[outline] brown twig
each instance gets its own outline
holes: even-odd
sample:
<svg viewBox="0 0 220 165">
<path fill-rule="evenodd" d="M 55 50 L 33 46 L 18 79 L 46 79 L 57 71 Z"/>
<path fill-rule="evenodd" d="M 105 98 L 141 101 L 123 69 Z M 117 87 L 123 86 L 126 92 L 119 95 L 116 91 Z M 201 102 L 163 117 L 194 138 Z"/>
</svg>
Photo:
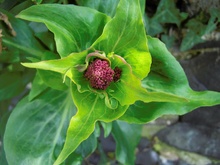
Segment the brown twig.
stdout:
<svg viewBox="0 0 220 165">
<path fill-rule="evenodd" d="M 7 26 L 9 29 L 12 36 L 16 36 L 16 33 L 11 24 L 9 20 L 8 19 L 7 15 L 4 14 L 0 12 L 0 20 L 4 21 L 4 22 Z"/>
</svg>

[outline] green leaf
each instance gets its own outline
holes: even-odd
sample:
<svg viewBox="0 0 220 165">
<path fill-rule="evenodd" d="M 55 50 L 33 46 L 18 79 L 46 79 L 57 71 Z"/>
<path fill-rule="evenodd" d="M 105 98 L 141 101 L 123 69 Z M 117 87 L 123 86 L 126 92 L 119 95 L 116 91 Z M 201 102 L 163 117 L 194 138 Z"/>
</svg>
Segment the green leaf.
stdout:
<svg viewBox="0 0 220 165">
<path fill-rule="evenodd" d="M 120 0 L 116 13 L 112 20 L 107 23 L 102 34 L 95 42 L 95 43 L 91 46 L 97 50 L 103 51 L 107 54 L 112 53 L 122 56 L 132 67 L 132 71 L 138 78 L 142 79 L 147 76 L 150 69 L 151 59 L 146 42 L 147 42 L 142 17 L 141 8 L 140 10 L 139 0 Z"/>
<path fill-rule="evenodd" d="M 1 63 L 1 64 L 6 63 L 11 63 L 9 64 L 16 63 L 20 62 L 19 51 L 14 49 L 12 49 L 9 51 L 3 50 L 1 53 L 0 59 Z"/>
<path fill-rule="evenodd" d="M 0 148 L 0 164 L 3 165 L 8 165 L 8 163 L 6 159 L 4 148 L 3 144 Z M 1 141 L 0 140 L 0 142 L 1 142 Z"/>
<path fill-rule="evenodd" d="M 24 89 L 26 84 L 24 83 L 23 82 L 23 77 L 20 72 L 5 72 L 0 75 L 0 100 L 3 100 L 11 98 L 17 95 L 23 91 Z"/>
<path fill-rule="evenodd" d="M 215 105 L 220 104 L 220 93 L 211 91 L 204 91 L 200 92 L 194 91 L 189 87 L 187 79 L 183 70 L 179 63 L 175 59 L 166 48 L 164 44 L 157 39 L 155 39 L 148 37 L 148 41 L 150 52 L 151 52 L 153 61 L 151 71 L 148 77 L 142 81 L 142 85 L 146 88 L 152 91 L 161 91 L 179 95 L 188 99 L 190 102 L 168 103 L 156 102 L 148 103 L 144 103 L 140 101 L 136 102 L 134 105 L 130 106 L 126 112 L 120 119 L 128 122 L 137 123 L 145 123 L 155 119 L 165 114 L 182 115 L 202 106 L 211 106 Z"/>
<path fill-rule="evenodd" d="M 76 115 L 72 117 L 67 133 L 67 137 L 63 148 L 59 156 L 54 164 L 55 165 L 61 164 L 79 145 L 82 142 L 90 136 L 94 130 L 96 121 L 100 120 L 98 121 L 110 122 L 117 119 L 118 118 L 123 115 L 126 110 L 128 106 L 120 106 L 119 104 L 117 109 L 112 109 L 108 108 L 105 104 L 104 97 L 103 97 L 96 93 L 91 92 L 87 92 L 79 93 L 76 85 L 72 83 L 72 96 L 75 104 L 78 110 L 77 114 Z"/>
<path fill-rule="evenodd" d="M 159 33 L 163 32 L 164 29 L 161 24 L 168 23 L 173 23 L 177 25 L 178 26 L 180 26 L 180 23 L 187 18 L 188 14 L 186 13 L 182 13 L 178 10 L 174 1 L 175 0 L 161 0 L 158 7 L 156 12 L 152 18 L 149 18 L 149 23 L 147 26 L 147 31 L 149 35 L 154 36 Z"/>
<path fill-rule="evenodd" d="M 86 90 L 88 90 L 88 82 L 83 79 L 83 72 L 79 72 L 76 66 L 80 64 L 84 64 L 85 62 L 86 57 L 88 54 L 88 50 L 85 50 L 85 51 L 78 53 L 73 53 L 68 56 L 61 59 L 55 60 L 42 61 L 34 63 L 22 63 L 22 65 L 27 66 L 25 67 L 40 69 L 48 71 L 53 71 L 53 73 L 48 73 L 53 75 L 55 72 L 60 73 L 64 76 L 63 77 L 61 80 L 61 76 L 56 78 L 58 82 L 58 88 L 60 84 L 60 86 L 62 91 L 62 86 L 60 81 L 65 81 L 65 77 L 68 76 L 74 83 L 78 85 L 78 90 L 80 90 L 82 92 Z M 45 80 L 45 82 L 52 83 L 54 82 L 49 82 L 49 80 Z"/>
<path fill-rule="evenodd" d="M 101 124 L 104 130 L 104 136 L 105 138 L 108 137 L 112 130 L 112 123 L 109 123 L 101 122 Z"/>
<path fill-rule="evenodd" d="M 211 23 L 210 21 L 208 27 L 199 20 L 195 19 L 190 19 L 187 23 L 186 25 L 189 30 L 188 31 L 184 37 L 181 44 L 180 49 L 181 51 L 185 51 L 191 48 L 195 45 L 199 43 L 201 43 L 205 41 L 202 38 L 203 35 L 209 32 L 213 28 Z M 199 27 L 201 28 L 198 28 Z"/>
<path fill-rule="evenodd" d="M 93 132 L 88 138 L 79 145 L 79 148 L 78 146 L 75 152 L 79 154 L 84 158 L 88 157 L 90 154 L 94 152 L 97 147 L 97 139 L 95 133 Z"/>
<path fill-rule="evenodd" d="M 149 31 L 147 31 L 149 35 L 154 36 L 157 34 L 158 34 L 164 31 L 164 30 L 163 26 L 159 23 L 157 19 L 153 18 L 151 20 L 150 18 L 147 26 L 148 30 Z"/>
<path fill-rule="evenodd" d="M 2 21 L 0 25 L 0 29 L 3 29 L 3 33 L 4 37 L 2 38 L 3 46 L 8 48 L 10 50 L 13 48 L 15 48 L 21 52 L 23 56 L 26 55 L 34 57 L 39 59 L 43 54 L 44 49 L 37 40 L 34 36 L 34 35 L 30 27 L 23 21 L 16 18 L 10 13 L 1 9 L 0 8 L 0 12 L 4 13 L 8 17 L 8 21 L 11 25 L 14 31 L 15 31 L 12 36 L 12 30 L 4 24 L 3 21 Z"/>
<path fill-rule="evenodd" d="M 63 74 L 67 73 L 72 67 L 74 67 L 79 64 L 85 62 L 86 54 L 87 56 L 87 51 L 83 51 L 85 52 L 75 53 L 73 53 L 67 57 L 61 59 L 57 59 L 53 60 L 43 61 L 32 63 L 22 63 L 22 65 L 26 67 L 39 69 L 52 71 L 55 72 Z"/>
<path fill-rule="evenodd" d="M 217 23 L 219 23 L 220 21 L 220 9 L 214 8 L 210 8 L 209 13 L 210 11 L 211 18 L 209 19 L 207 27 L 206 26 L 205 34 L 211 33 L 213 31 L 217 28 Z"/>
<path fill-rule="evenodd" d="M 109 17 L 90 8 L 71 5 L 47 4 L 33 6 L 21 12 L 17 17 L 27 20 L 37 22 L 41 22 L 45 23 L 49 30 L 53 32 L 55 37 L 56 44 L 58 53 L 63 57 L 68 56 L 70 53 L 82 51 L 90 47 L 93 42 L 100 36 L 107 21 L 109 21 Z"/>
<path fill-rule="evenodd" d="M 84 79 L 84 73 L 79 71 L 77 66 L 84 65 L 85 65 L 87 55 L 89 54 L 89 50 L 85 50 L 85 51 L 78 53 L 73 53 L 68 56 L 61 59 L 56 60 L 52 60 L 44 61 L 33 63 L 22 63 L 22 65 L 23 65 L 30 68 L 34 68 L 41 69 L 49 71 L 57 72 L 62 74 L 63 76 L 63 78 L 59 80 L 61 80 L 65 81 L 66 76 L 68 76 L 77 86 L 79 91 L 82 92 L 90 90 L 89 87 L 89 82 Z M 50 81 L 48 80 L 44 80 L 48 82 Z"/>
<path fill-rule="evenodd" d="M 190 19 L 187 23 L 186 25 L 188 29 L 189 27 L 190 31 L 192 31 L 199 36 L 201 36 L 205 34 L 206 25 L 201 22 L 200 20 L 196 19 Z M 199 27 L 201 28 L 198 28 Z"/>
<path fill-rule="evenodd" d="M 180 50 L 183 51 L 189 50 L 191 48 L 195 45 L 199 43 L 205 42 L 204 41 L 203 39 L 202 41 L 202 36 L 195 33 L 196 32 L 190 31 L 189 31 L 183 39 L 181 43 Z"/>
<path fill-rule="evenodd" d="M 40 39 L 40 40 L 47 48 L 53 52 L 55 52 L 55 50 L 56 48 L 53 34 L 51 32 L 47 31 L 48 32 L 43 32 L 37 33 L 35 34 L 38 39 Z"/>
<path fill-rule="evenodd" d="M 76 152 L 74 152 L 68 157 L 64 163 L 64 164 L 69 165 L 79 165 L 83 164 L 83 159 L 84 161 L 86 157 L 87 157 L 94 152 L 97 147 L 97 138 L 95 134 L 95 132 L 94 132 L 88 137 L 90 138 L 88 138 L 79 145 L 75 151 Z"/>
<path fill-rule="evenodd" d="M 162 43 L 163 41 L 168 49 L 169 49 L 170 47 L 171 49 L 174 44 L 176 40 L 177 39 L 173 36 L 164 34 L 161 36 Z"/>
<path fill-rule="evenodd" d="M 83 159 L 81 155 L 74 152 L 74 154 L 73 152 L 67 160 L 66 160 L 64 164 L 67 165 L 82 165 Z"/>
<path fill-rule="evenodd" d="M 210 8 L 209 13 L 210 11 L 211 17 L 212 18 L 217 18 L 217 20 L 215 21 L 220 22 L 220 9 L 218 8 Z"/>
<path fill-rule="evenodd" d="M 178 27 L 182 21 L 187 18 L 188 14 L 186 13 L 180 13 L 180 11 L 176 8 L 174 0 L 161 0 L 157 9 L 156 13 L 153 17 L 153 19 L 154 19 L 161 23 L 175 23 Z"/>
<path fill-rule="evenodd" d="M 35 77 L 32 83 L 31 90 L 28 96 L 28 100 L 30 101 L 37 97 L 39 95 L 48 88 L 45 84 L 44 82 L 40 77 L 38 72 L 37 72 Z"/>
<path fill-rule="evenodd" d="M 67 87 L 65 83 L 63 81 L 63 75 L 59 73 L 49 71 L 45 70 L 38 70 L 38 73 L 40 77 L 46 85 L 52 88 L 57 90 L 61 90 L 63 91 L 67 89 Z M 51 52 L 45 52 L 43 58 L 42 56 L 42 60 L 46 60 L 55 59 L 57 58 L 57 55 Z"/>
<path fill-rule="evenodd" d="M 111 61 L 112 68 L 119 67 L 122 71 L 121 76 L 119 81 L 111 84 L 107 89 L 108 94 L 120 102 L 121 105 L 129 105 L 135 103 L 135 101 L 140 100 L 146 102 L 153 102 L 151 101 L 159 102 L 163 101 L 168 102 L 179 102 L 183 101 L 183 102 L 187 101 L 186 99 L 179 96 L 172 95 L 168 93 L 162 92 L 149 92 L 144 88 L 143 88 L 141 84 L 141 80 L 137 78 L 137 77 L 133 75 L 131 66 L 127 63 L 124 60 L 124 59 L 119 56 L 115 55 L 113 55 L 109 58 Z"/>
<path fill-rule="evenodd" d="M 37 4 L 43 3 L 41 2 L 44 0 L 31 0 L 34 2 Z"/>
<path fill-rule="evenodd" d="M 12 112 L 8 121 L 4 137 L 4 144 L 6 155 L 7 160 L 9 164 L 27 165 L 34 164 L 45 164 L 52 165 L 63 144 L 66 133 L 66 130 L 71 117 L 73 116 L 76 110 L 71 98 L 70 94 L 67 92 L 61 92 L 53 90 L 49 90 L 45 92 L 36 99 L 30 102 L 28 100 L 28 96 L 18 103 L 16 107 Z"/>
<path fill-rule="evenodd" d="M 110 0 L 106 1 L 100 0 L 76 0 L 78 4 L 82 6 L 86 6 L 90 8 L 92 8 L 96 10 L 106 14 L 111 17 L 113 17 L 115 14 L 116 10 L 119 0 Z"/>
<path fill-rule="evenodd" d="M 14 13 L 12 14 L 16 15 L 23 10 L 33 5 L 33 2 L 30 0 L 21 1 L 17 0 L 12 0 L 10 1 L 11 3 L 9 4 L 13 4 L 13 2 L 11 1 L 14 1 L 14 6 L 11 6 L 13 7 L 9 10 L 10 9 L 6 9 L 11 12 L 9 13 Z M 7 4 L 6 6 L 8 6 Z"/>
<path fill-rule="evenodd" d="M 141 136 L 141 134 L 142 126 L 140 125 L 129 124 L 121 121 L 117 121 L 113 122 L 113 127 L 112 134 L 116 142 L 116 159 L 122 164 L 135 164 L 135 150 L 140 140 Z"/>
<path fill-rule="evenodd" d="M 9 10 L 19 1 L 17 0 L 11 0 L 10 2 L 6 0 L 1 0 L 2 4 L 0 4 L 0 6 L 2 9 Z"/>
<path fill-rule="evenodd" d="M 7 122 L 8 119 L 11 113 L 11 111 L 9 111 L 9 106 L 11 106 L 11 102 L 9 101 L 5 101 L 3 102 L 4 101 L 0 102 L 1 106 L 0 105 L 1 110 L 0 115 L 0 141 L 2 141 L 4 135 L 5 129 Z"/>
<path fill-rule="evenodd" d="M 219 9 L 211 8 L 209 11 L 211 16 L 209 20 L 207 25 L 201 22 L 201 20 L 195 18 L 188 21 L 186 25 L 189 30 L 186 34 L 182 41 L 180 50 L 183 51 L 187 50 L 191 48 L 195 45 L 199 43 L 206 42 L 202 38 L 203 35 L 208 34 L 215 30 L 217 27 L 217 23 L 220 22 L 220 18 L 219 13 L 220 15 L 220 11 Z"/>
<path fill-rule="evenodd" d="M 43 81 L 47 86 L 57 90 L 59 90 L 63 91 L 67 89 L 67 87 L 65 83 L 63 81 L 63 75 L 59 73 L 52 72 L 43 70 L 38 70 L 39 75 Z"/>
<path fill-rule="evenodd" d="M 112 68 L 118 67 L 122 70 L 122 74 L 119 82 L 112 83 L 108 88 L 107 93 L 113 98 L 106 98 L 108 102 L 108 100 L 112 100 L 114 98 L 119 101 L 122 106 L 127 105 L 133 104 L 137 100 L 141 100 L 145 102 L 158 101 L 166 101 L 170 102 L 187 101 L 182 97 L 169 94 L 160 92 L 149 92 L 141 86 L 141 80 L 137 78 L 137 77 L 133 75 L 131 66 L 125 62 L 123 58 L 119 56 L 115 55 L 108 55 L 111 62 Z M 35 63 L 23 63 L 24 66 L 29 67 L 41 69 L 49 70 L 64 74 L 66 75 L 77 85 L 79 92 L 90 91 L 89 86 L 89 82 L 84 79 L 83 72 L 79 72 L 76 67 L 76 66 L 80 64 L 84 64 L 86 59 L 87 51 L 79 53 L 74 53 L 65 58 L 59 60 L 55 60 L 43 61 Z"/>
<path fill-rule="evenodd" d="M 186 25 L 189 29 L 189 31 L 188 31 L 183 39 L 183 40 L 180 46 L 180 50 L 183 51 L 187 50 L 191 48 L 195 45 L 199 43 L 201 43 L 205 41 L 202 38 L 202 37 L 205 33 L 207 28 L 206 25 L 205 25 L 200 21 L 196 19 L 192 19 L 188 21 Z M 198 28 L 199 27 L 201 28 Z"/>
<path fill-rule="evenodd" d="M 145 9 L 146 1 L 144 0 L 139 0 L 141 11 L 142 15 L 146 14 L 145 13 Z"/>
</svg>

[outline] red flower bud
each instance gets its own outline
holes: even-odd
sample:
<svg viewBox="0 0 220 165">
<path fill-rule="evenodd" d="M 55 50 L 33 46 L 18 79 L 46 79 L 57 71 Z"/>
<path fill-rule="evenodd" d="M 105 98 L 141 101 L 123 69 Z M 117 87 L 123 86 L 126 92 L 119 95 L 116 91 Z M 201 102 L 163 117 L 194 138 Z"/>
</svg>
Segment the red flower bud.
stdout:
<svg viewBox="0 0 220 165">
<path fill-rule="evenodd" d="M 92 88 L 104 90 L 108 87 L 113 80 L 114 74 L 114 70 L 111 69 L 109 65 L 109 62 L 105 60 L 100 59 L 96 59 L 90 63 L 86 71 L 85 72 L 84 76 L 88 79 Z"/>
<path fill-rule="evenodd" d="M 113 78 L 114 82 L 118 81 L 120 78 L 122 71 L 120 68 L 116 67 L 115 66 L 114 73 L 114 77 Z"/>
</svg>

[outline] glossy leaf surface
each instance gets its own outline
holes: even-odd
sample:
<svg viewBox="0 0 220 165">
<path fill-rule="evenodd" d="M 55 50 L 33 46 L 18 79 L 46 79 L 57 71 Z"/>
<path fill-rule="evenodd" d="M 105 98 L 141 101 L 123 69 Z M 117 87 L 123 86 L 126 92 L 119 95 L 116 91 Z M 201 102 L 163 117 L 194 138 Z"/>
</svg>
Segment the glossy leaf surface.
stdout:
<svg viewBox="0 0 220 165">
<path fill-rule="evenodd" d="M 32 87 L 30 92 L 28 96 L 28 100 L 30 101 L 37 97 L 39 95 L 48 88 L 45 84 L 44 82 L 39 75 L 39 73 L 37 72 L 33 81 L 32 82 Z"/>
<path fill-rule="evenodd" d="M 107 93 L 114 98 L 119 101 L 121 105 L 128 105 L 133 104 L 136 100 L 141 100 L 145 102 L 150 102 L 154 101 L 158 102 L 165 101 L 172 102 L 187 101 L 187 99 L 177 95 L 173 95 L 168 93 L 162 92 L 149 92 L 141 86 L 141 81 L 137 77 L 133 75 L 131 66 L 119 56 L 115 55 L 111 55 L 109 58 L 112 64 L 112 68 L 119 67 L 123 71 L 119 82 L 112 83 L 107 89 Z M 79 64 L 84 64 L 85 59 L 88 51 L 86 51 L 79 53 L 74 53 L 66 57 L 59 60 L 55 60 L 43 61 L 35 63 L 23 63 L 24 66 L 34 68 L 40 69 L 49 70 L 60 73 L 67 76 L 77 85 L 80 92 L 89 91 L 89 84 L 84 77 L 82 72 L 79 72 L 76 67 Z"/>
<path fill-rule="evenodd" d="M 23 53 L 27 56 L 31 56 L 36 58 L 40 58 L 41 55 L 43 55 L 43 48 L 34 36 L 34 35 L 30 27 L 24 21 L 17 19 L 10 13 L 1 9 L 0 10 L 0 11 L 6 15 L 7 15 L 9 22 L 13 28 L 13 31 L 2 22 L 1 21 L 0 28 L 3 29 L 3 34 L 4 36 L 2 40 L 3 44 L 4 47 L 8 47 L 9 50 L 13 50 L 15 47 L 17 52 L 19 50 L 23 55 Z"/>
<path fill-rule="evenodd" d="M 45 23 L 50 31 L 54 33 L 57 49 L 58 53 L 63 57 L 67 56 L 73 52 L 79 52 L 84 50 L 91 46 L 91 45 L 96 39 L 101 34 L 105 24 L 109 19 L 107 16 L 94 10 L 89 8 L 71 5 L 47 4 L 43 4 L 34 6 L 33 6 L 21 12 L 17 17 L 31 21 L 32 21 Z"/>
<path fill-rule="evenodd" d="M 76 66 L 84 64 L 89 50 L 78 53 L 73 53 L 64 58 L 55 60 L 43 61 L 36 63 L 24 63 L 23 65 L 28 67 L 42 69 L 57 72 L 69 77 L 73 81 L 72 85 L 72 95 L 74 102 L 77 107 L 78 111 L 76 115 L 72 117 L 67 133 L 66 141 L 64 147 L 55 163 L 56 164 L 62 163 L 83 141 L 89 137 L 94 130 L 96 121 L 110 122 L 117 119 L 124 114 L 128 106 L 138 100 L 142 100 L 146 102 L 155 101 L 182 101 L 182 98 L 175 96 L 171 96 L 164 93 L 152 93 L 148 95 L 146 89 L 142 88 L 140 79 L 142 79 L 148 74 L 151 61 L 151 58 L 146 43 L 147 41 L 145 35 L 139 3 L 139 1 L 120 1 L 117 14 L 115 16 L 109 23 L 107 23 L 101 36 L 92 46 L 92 48 L 103 51 L 107 54 L 110 54 L 108 57 L 112 64 L 113 68 L 117 66 L 121 68 L 123 71 L 121 79 L 118 83 L 119 85 L 113 85 L 109 87 L 109 93 L 92 91 L 88 88 L 88 83 L 83 82 L 83 73 L 78 71 Z M 114 33 L 116 24 L 122 24 L 122 27 L 116 35 L 109 35 Z M 119 102 L 113 109 L 111 105 L 115 101 L 110 96 L 114 98 Z M 135 31 L 131 30 L 131 28 L 135 27 Z M 110 56 L 115 53 L 121 56 L 114 55 Z M 124 59 L 125 59 L 128 63 L 127 65 Z M 129 96 L 132 92 L 133 96 Z M 138 33 L 144 33 L 141 35 Z M 111 36 L 107 38 L 106 36 Z"/>
<path fill-rule="evenodd" d="M 81 142 L 88 138 L 95 128 L 95 124 L 99 119 L 99 121 L 110 122 L 117 119 L 118 118 L 123 115 L 126 110 L 128 106 L 120 106 L 119 104 L 117 109 L 112 109 L 108 108 L 105 104 L 104 98 L 102 97 L 98 94 L 91 92 L 87 92 L 79 93 L 75 84 L 72 83 L 72 96 L 75 104 L 78 110 L 76 115 L 72 117 L 67 133 L 67 136 L 64 147 L 55 163 L 55 165 L 61 164 L 79 145 Z"/>
<path fill-rule="evenodd" d="M 114 52 L 114 54 L 121 56 L 131 65 L 133 74 L 137 76 L 138 78 L 142 79 L 147 76 L 150 69 L 151 59 L 146 43 L 147 41 L 143 23 L 142 18 L 142 14 L 140 9 L 139 0 L 129 0 L 125 1 L 120 1 L 115 15 L 112 20 L 107 23 L 102 34 L 92 46 L 97 50 L 104 51 L 106 54 Z"/>
<path fill-rule="evenodd" d="M 57 90 L 61 90 L 63 91 L 67 89 L 67 87 L 65 83 L 63 81 L 63 75 L 60 73 L 53 72 L 46 70 L 38 70 L 38 73 L 40 77 L 47 86 Z M 58 55 L 54 53 L 50 52 L 45 52 L 43 57 L 41 59 L 43 62 L 44 60 L 57 59 L 58 57 Z"/>
<path fill-rule="evenodd" d="M 122 164 L 135 164 L 135 150 L 139 142 L 141 137 L 141 133 L 142 127 L 141 125 L 129 124 L 125 122 L 119 121 L 114 121 L 113 124 L 112 134 L 116 142 L 116 159 Z"/>
<path fill-rule="evenodd" d="M 217 97 L 211 101 L 204 101 L 209 97 L 219 96 L 217 93 L 205 92 L 209 95 L 203 97 L 203 93 L 194 92 L 188 87 L 187 80 L 182 69 L 164 46 L 158 40 L 150 38 L 147 40 L 143 24 L 141 8 L 138 0 L 120 0 L 116 13 L 110 18 L 104 14 L 88 8 L 71 5 L 63 5 L 51 4 L 34 6 L 21 12 L 18 17 L 31 21 L 42 22 L 46 24 L 50 31 L 54 33 L 57 49 L 62 59 L 47 58 L 37 63 L 23 63 L 24 66 L 34 68 L 46 70 L 40 78 L 46 82 L 48 86 L 55 87 L 50 85 L 54 81 L 59 80 L 58 87 L 62 86 L 62 82 L 66 82 L 68 76 L 73 81 L 69 83 L 71 89 L 72 99 L 69 100 L 70 96 L 66 96 L 65 92 L 56 94 L 59 100 L 54 100 L 54 97 L 45 91 L 34 92 L 31 98 L 32 102 L 27 103 L 27 101 L 22 102 L 18 105 L 17 109 L 25 108 L 21 112 L 34 109 L 33 102 L 39 107 L 43 106 L 50 105 L 49 110 L 56 109 L 56 114 L 52 115 L 58 117 L 58 112 L 62 119 L 58 118 L 64 122 L 64 112 L 68 121 L 70 120 L 69 127 L 55 123 L 53 128 L 56 130 L 47 137 L 51 140 L 52 135 L 56 137 L 55 140 L 61 135 L 62 145 L 59 140 L 53 141 L 53 146 L 41 147 L 47 140 L 40 143 L 39 148 L 35 148 L 28 140 L 22 151 L 26 151 L 31 148 L 34 148 L 31 152 L 35 157 L 20 155 L 21 160 L 28 163 L 32 160 L 41 163 L 52 164 L 55 160 L 55 165 L 62 164 L 67 158 L 67 161 L 76 158 L 81 154 L 85 156 L 94 150 L 96 143 L 87 148 L 83 145 L 87 143 L 86 138 L 94 140 L 93 132 L 97 121 L 111 122 L 120 118 L 129 122 L 144 123 L 154 119 L 164 114 L 183 114 L 201 105 L 211 105 L 219 103 Z M 104 52 L 112 68 L 119 67 L 122 69 L 122 74 L 119 80 L 111 84 L 107 90 L 96 90 L 91 88 L 84 76 L 84 72 L 90 61 L 86 59 L 88 54 L 97 50 Z M 15 131 L 15 135 L 20 136 L 20 131 L 19 133 L 9 125 L 14 125 L 12 118 L 8 125 L 7 137 L 11 137 L 6 143 L 6 151 L 10 159 L 15 155 L 16 147 L 10 155 L 9 151 L 13 146 L 9 142 L 15 140 L 17 148 L 23 143 L 23 139 L 15 139 L 10 132 Z M 123 146 L 119 144 L 118 155 L 118 159 L 123 163 L 127 163 L 123 156 L 127 154 L 131 155 L 137 141 L 139 136 L 135 136 L 134 142 L 132 145 L 127 153 L 123 152 Z M 17 119 L 17 122 L 35 122 L 35 120 L 30 120 L 32 117 L 18 114 L 18 110 L 15 109 L 14 115 Z M 77 112 L 75 116 L 68 115 L 67 101 L 73 100 L 77 108 Z M 121 136 L 122 128 L 119 121 L 116 125 L 117 129 L 115 132 L 115 136 Z M 53 77 L 56 71 L 60 75 L 51 82 L 44 77 Z M 40 136 L 37 131 L 29 135 L 33 139 L 34 134 L 39 138 Z M 153 59 L 152 69 L 150 73 L 151 58 L 150 53 L 152 53 Z M 123 144 L 127 146 L 129 140 L 124 137 L 126 139 Z M 66 134 L 60 131 L 62 126 L 64 131 L 68 130 Z M 46 151 L 41 148 L 47 148 L 46 154 L 39 154 Z M 22 126 L 21 131 L 29 128 Z M 38 123 L 33 123 L 36 127 L 40 123 L 38 119 Z M 134 161 L 132 155 L 128 160 Z M 37 102 L 44 99 L 48 102 Z M 63 146 L 63 138 L 67 138 Z M 35 154 L 35 149 L 40 152 Z M 55 152 L 55 157 L 50 156 Z M 36 115 L 41 114 L 37 110 Z M 26 149 L 27 144 L 31 147 Z M 81 147 L 82 151 L 77 152 Z M 187 102 L 186 97 L 191 102 Z M 45 133 L 41 138 L 45 138 Z M 44 120 L 48 121 L 48 117 Z"/>
<path fill-rule="evenodd" d="M 87 49 L 86 51 L 85 51 L 78 53 L 73 53 L 66 57 L 61 59 L 54 60 L 42 61 L 34 63 L 22 63 L 22 65 L 27 66 L 25 67 L 40 69 L 47 71 L 54 71 L 49 74 L 53 74 L 60 73 L 63 75 L 61 76 L 60 74 L 60 80 L 58 85 L 59 85 L 61 81 L 65 82 L 65 77 L 68 76 L 72 81 L 78 85 L 78 89 L 82 91 L 81 92 L 85 90 L 88 90 L 88 82 L 83 79 L 83 73 L 78 71 L 77 67 L 76 66 L 80 64 L 84 64 L 85 62 L 86 57 L 88 53 Z"/>
<path fill-rule="evenodd" d="M 110 0 L 106 1 L 100 0 L 76 0 L 78 4 L 82 6 L 86 6 L 97 10 L 98 11 L 99 11 L 108 15 L 111 17 L 112 17 L 116 14 L 115 13 L 119 0 Z"/>
<path fill-rule="evenodd" d="M 69 123 L 70 118 L 74 115 L 76 110 L 74 106 L 70 95 L 66 92 L 60 92 L 53 90 L 49 90 L 36 99 L 30 102 L 28 101 L 28 97 L 25 97 L 16 107 L 13 111 L 8 121 L 4 137 L 4 145 L 6 153 L 7 160 L 9 164 L 29 165 L 30 164 L 45 164 L 52 165 L 63 144 L 63 140 L 65 137 L 67 127 Z"/>
<path fill-rule="evenodd" d="M 113 68 L 118 67 L 123 70 L 122 71 L 121 77 L 119 81 L 111 84 L 107 90 L 108 93 L 114 98 L 119 101 L 121 105 L 129 105 L 134 103 L 135 101 L 140 100 L 144 102 L 154 102 L 152 101 L 159 102 L 185 102 L 188 100 L 177 95 L 172 95 L 168 93 L 162 92 L 164 91 L 158 92 L 149 92 L 144 88 L 142 87 L 140 79 L 133 75 L 131 66 L 122 58 L 120 56 L 114 55 L 110 57 L 111 63 Z"/>
<path fill-rule="evenodd" d="M 148 77 L 142 81 L 143 86 L 150 90 L 155 91 L 163 91 L 171 93 L 180 95 L 188 99 L 190 102 L 174 103 L 158 103 L 154 102 L 150 103 L 137 102 L 133 105 L 129 107 L 124 116 L 121 117 L 121 119 L 129 122 L 136 123 L 145 123 L 155 119 L 161 116 L 166 114 L 181 115 L 191 111 L 196 108 L 202 106 L 211 106 L 215 105 L 220 104 L 220 95 L 218 92 L 208 91 L 204 91 L 200 92 L 194 91 L 189 87 L 187 79 L 183 70 L 180 65 L 176 60 L 169 52 L 166 48 L 164 44 L 157 39 L 155 39 L 148 37 L 149 44 L 149 48 L 152 55 L 153 61 L 151 71 Z M 169 60 L 169 63 L 165 62 Z"/>
</svg>

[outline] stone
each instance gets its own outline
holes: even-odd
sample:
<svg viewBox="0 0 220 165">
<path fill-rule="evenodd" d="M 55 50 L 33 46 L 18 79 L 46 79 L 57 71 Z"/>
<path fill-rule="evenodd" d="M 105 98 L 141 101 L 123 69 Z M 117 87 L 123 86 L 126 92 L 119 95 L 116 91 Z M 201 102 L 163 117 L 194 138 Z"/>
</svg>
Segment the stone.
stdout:
<svg viewBox="0 0 220 165">
<path fill-rule="evenodd" d="M 220 133 L 220 129 L 212 128 L 206 126 L 189 124 L 190 123 L 178 123 L 164 129 L 159 132 L 158 132 L 156 136 L 162 141 L 169 145 L 173 146 L 179 149 L 196 153 L 215 159 L 220 160 Z"/>
<path fill-rule="evenodd" d="M 143 126 L 142 133 L 142 137 L 145 137 L 149 139 L 153 139 L 152 138 L 156 133 L 162 129 L 163 129 L 169 125 L 173 124 L 177 122 L 178 122 L 179 118 L 179 116 L 175 115 L 165 115 L 161 117 L 148 123 Z"/>
<path fill-rule="evenodd" d="M 99 138 L 99 141 L 102 147 L 103 147 L 103 151 L 106 153 L 115 152 L 116 148 L 116 144 L 114 139 L 112 135 L 111 134 L 107 137 L 105 138 L 103 134 L 103 132 Z"/>
<path fill-rule="evenodd" d="M 180 118 L 182 122 L 185 122 L 190 123 L 196 125 L 203 125 L 214 128 L 220 128 L 220 106 L 215 106 L 213 107 L 202 107 L 195 110 L 181 117 Z"/>
<path fill-rule="evenodd" d="M 190 86 L 195 90 L 207 90 L 220 91 L 220 84 L 219 86 L 220 78 L 220 54 L 219 54 L 215 52 L 211 52 L 209 53 L 205 53 L 193 58 L 189 60 L 184 60 L 180 61 L 180 63 L 182 66 L 188 78 Z"/>
<path fill-rule="evenodd" d="M 162 158 L 161 158 L 158 164 L 159 165 L 190 165 L 185 162 L 181 160 L 176 161 L 172 161 Z"/>
<path fill-rule="evenodd" d="M 137 147 L 139 148 L 137 149 L 141 152 L 145 150 L 149 150 L 152 146 L 151 141 L 147 138 L 142 137 Z"/>
<path fill-rule="evenodd" d="M 204 156 L 194 153 L 179 149 L 169 145 L 159 140 L 158 137 L 155 137 L 154 140 L 154 148 L 160 155 L 160 159 L 159 164 L 162 165 L 172 164 L 177 165 L 210 165 L 212 164 L 212 160 Z"/>
<path fill-rule="evenodd" d="M 155 151 L 151 150 L 145 150 L 137 154 L 136 159 L 135 165 L 157 165 L 159 161 L 159 157 L 157 153 Z"/>
</svg>

